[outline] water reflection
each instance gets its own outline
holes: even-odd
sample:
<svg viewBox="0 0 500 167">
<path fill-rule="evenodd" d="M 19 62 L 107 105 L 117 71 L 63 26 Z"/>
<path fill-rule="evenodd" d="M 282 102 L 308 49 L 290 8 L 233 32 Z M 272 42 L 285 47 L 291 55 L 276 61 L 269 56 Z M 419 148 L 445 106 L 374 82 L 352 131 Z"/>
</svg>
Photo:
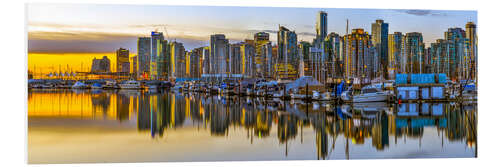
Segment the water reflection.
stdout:
<svg viewBox="0 0 500 167">
<path fill-rule="evenodd" d="M 136 123 L 138 132 L 146 132 L 152 138 L 165 138 L 169 136 L 169 131 L 190 127 L 207 130 L 214 137 L 226 137 L 241 130 L 246 131 L 248 142 L 276 137 L 279 145 L 284 145 L 284 157 L 288 156 L 290 148 L 289 143 L 296 141 L 304 145 L 304 138 L 312 135 L 317 159 L 350 158 L 351 151 L 356 151 L 357 146 L 369 146 L 379 151 L 392 151 L 402 142 L 418 140 L 419 146 L 424 142 L 436 142 L 434 141 L 421 141 L 425 135 L 438 135 L 441 139 L 441 147 L 445 142 L 458 142 L 476 151 L 476 104 L 424 103 L 414 103 L 396 104 L 376 103 L 334 106 L 334 104 L 316 102 L 312 103 L 307 103 L 300 101 L 281 101 L 277 99 L 267 100 L 256 98 L 209 96 L 202 94 L 183 94 L 160 91 L 155 92 L 139 91 L 101 91 L 41 90 L 31 90 L 28 95 L 28 117 L 33 118 L 45 117 L 58 118 L 73 118 L 91 120 L 115 120 L 119 122 L 125 122 Z M 337 148 L 342 150 L 344 157 L 336 157 L 332 156 Z M 304 134 L 304 128 L 313 128 L 313 134 Z M 461 157 L 450 152 L 449 157 Z M 437 134 L 426 132 L 436 130 Z M 137 133 L 143 135 L 146 133 Z"/>
</svg>

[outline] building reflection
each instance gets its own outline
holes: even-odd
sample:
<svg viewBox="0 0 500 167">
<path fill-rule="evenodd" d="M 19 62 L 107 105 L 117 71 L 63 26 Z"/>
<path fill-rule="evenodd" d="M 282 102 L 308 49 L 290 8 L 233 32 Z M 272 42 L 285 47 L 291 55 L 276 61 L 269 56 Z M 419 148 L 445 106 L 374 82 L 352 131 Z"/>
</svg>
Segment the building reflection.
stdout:
<svg viewBox="0 0 500 167">
<path fill-rule="evenodd" d="M 265 100 L 257 98 L 209 96 L 198 94 L 184 94 L 164 92 L 133 91 L 129 92 L 73 92 L 69 91 L 61 92 L 42 91 L 28 93 L 28 116 L 33 117 L 80 117 L 84 119 L 109 119 L 121 121 L 126 121 L 136 117 L 138 131 L 150 134 L 152 138 L 163 138 L 168 135 L 168 131 L 173 131 L 179 128 L 192 127 L 205 130 L 215 137 L 222 137 L 231 135 L 233 129 L 242 129 L 246 130 L 249 143 L 253 144 L 255 140 L 271 137 L 271 133 L 276 133 L 277 140 L 284 148 L 284 154 L 288 155 L 290 141 L 298 141 L 303 142 L 303 128 L 313 128 L 317 159 L 330 159 L 331 153 L 338 148 L 344 149 L 348 160 L 351 145 L 370 145 L 377 150 L 381 151 L 404 143 L 406 139 L 414 139 L 423 140 L 424 130 L 428 127 L 436 128 L 439 136 L 450 141 L 462 141 L 470 147 L 476 147 L 477 104 L 419 103 L 387 104 L 383 103 L 371 104 L 360 104 L 336 106 L 332 104 L 321 103 L 285 102 L 277 100 Z M 47 100 L 55 104 L 48 104 L 41 102 Z M 344 146 L 334 146 L 340 143 Z M 338 142 L 339 137 L 344 140 Z"/>
</svg>

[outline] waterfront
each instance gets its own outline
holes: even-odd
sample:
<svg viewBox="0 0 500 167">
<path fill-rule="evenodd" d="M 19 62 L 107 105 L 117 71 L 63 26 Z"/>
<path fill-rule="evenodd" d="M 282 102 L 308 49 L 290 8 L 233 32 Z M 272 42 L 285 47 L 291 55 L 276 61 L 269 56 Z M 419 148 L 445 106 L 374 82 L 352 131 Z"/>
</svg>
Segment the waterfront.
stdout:
<svg viewBox="0 0 500 167">
<path fill-rule="evenodd" d="M 476 126 L 477 106 L 474 102 L 466 104 L 446 103 L 407 103 L 399 104 L 371 103 L 337 106 L 324 102 L 305 103 L 300 101 L 282 101 L 275 99 L 250 98 L 246 97 L 208 96 L 196 93 L 186 94 L 164 91 L 154 92 L 131 90 L 61 90 L 57 89 L 43 90 L 32 89 L 28 93 L 28 163 L 83 163 L 106 162 L 209 161 L 236 160 L 299 160 L 322 159 L 411 158 L 476 157 Z"/>
</svg>

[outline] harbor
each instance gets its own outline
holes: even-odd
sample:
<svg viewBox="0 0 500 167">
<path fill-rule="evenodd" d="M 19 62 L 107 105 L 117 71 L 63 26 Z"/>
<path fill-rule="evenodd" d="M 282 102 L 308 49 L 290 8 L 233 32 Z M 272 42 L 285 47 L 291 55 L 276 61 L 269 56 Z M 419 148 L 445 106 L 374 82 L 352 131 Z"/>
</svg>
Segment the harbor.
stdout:
<svg viewBox="0 0 500 167">
<path fill-rule="evenodd" d="M 389 80 L 376 82 L 372 82 L 368 84 L 357 84 L 343 80 L 338 83 L 323 84 L 319 82 L 312 77 L 308 76 L 301 77 L 293 81 L 283 81 L 260 79 L 246 79 L 236 78 L 220 79 L 216 82 L 211 79 L 177 79 L 180 81 L 140 80 L 117 80 L 109 79 L 87 80 L 56 80 L 32 79 L 28 80 L 28 89 L 117 89 L 125 89 L 155 91 L 166 91 L 186 93 L 198 93 L 210 95 L 249 97 L 261 97 L 265 99 L 296 100 L 302 100 L 307 102 L 316 101 L 324 101 L 338 104 L 349 103 L 382 102 L 392 103 L 411 102 L 452 102 L 477 101 L 477 87 L 473 81 L 462 81 L 458 83 L 446 79 L 446 74 L 397 74 L 396 80 Z"/>
</svg>

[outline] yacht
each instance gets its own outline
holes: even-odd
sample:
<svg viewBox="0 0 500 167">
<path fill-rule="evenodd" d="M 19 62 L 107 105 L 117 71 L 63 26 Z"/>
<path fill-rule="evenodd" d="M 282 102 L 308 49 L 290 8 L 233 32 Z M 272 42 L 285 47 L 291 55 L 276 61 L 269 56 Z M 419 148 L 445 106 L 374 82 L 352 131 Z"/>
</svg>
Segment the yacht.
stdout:
<svg viewBox="0 0 500 167">
<path fill-rule="evenodd" d="M 388 101 L 390 96 L 390 92 L 388 91 L 384 91 L 379 88 L 378 87 L 369 85 L 370 86 L 366 86 L 361 89 L 361 93 L 353 96 L 353 101 L 354 103 L 371 102 L 375 102 Z"/>
<path fill-rule="evenodd" d="M 119 87 L 122 89 L 140 89 L 144 88 L 142 84 L 141 83 L 134 80 L 129 80 L 127 81 L 126 81 L 122 83 L 119 84 Z"/>
</svg>

